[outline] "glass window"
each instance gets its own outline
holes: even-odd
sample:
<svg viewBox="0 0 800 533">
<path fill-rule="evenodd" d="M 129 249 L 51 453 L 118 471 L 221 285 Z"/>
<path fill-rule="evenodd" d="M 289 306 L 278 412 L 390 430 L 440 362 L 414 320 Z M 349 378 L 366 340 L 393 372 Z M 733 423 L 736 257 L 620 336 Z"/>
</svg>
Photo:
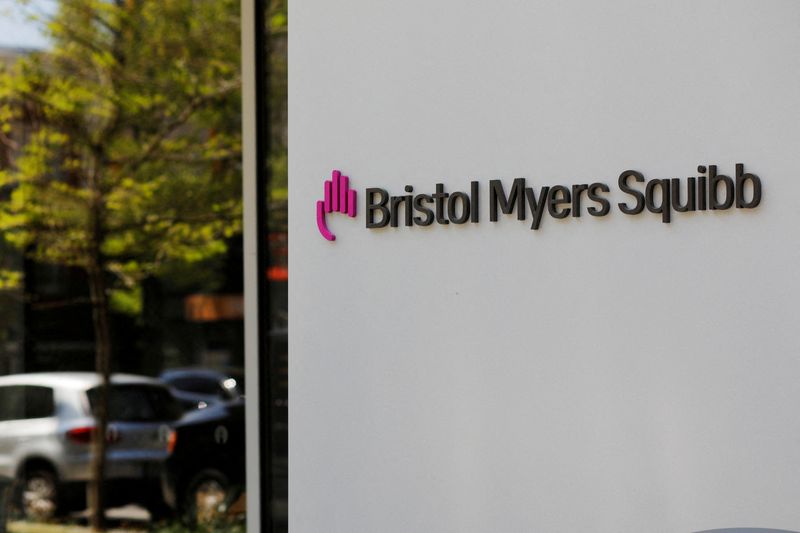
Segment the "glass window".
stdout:
<svg viewBox="0 0 800 533">
<path fill-rule="evenodd" d="M 221 396 L 223 391 L 219 381 L 212 378 L 203 378 L 197 377 L 193 378 L 189 377 L 171 379 L 171 384 L 176 388 L 182 390 L 204 394 Z"/>
<path fill-rule="evenodd" d="M 55 410 L 53 392 L 52 388 L 39 386 L 26 386 L 24 389 L 24 418 L 28 419 L 45 418 L 53 416 Z"/>
<path fill-rule="evenodd" d="M 4 2 L 0 19 L 0 375 L 56 376 L 71 391 L 91 390 L 73 405 L 70 394 L 56 393 L 60 408 L 53 410 L 53 390 L 40 387 L 0 387 L 0 420 L 57 416 L 52 433 L 27 438 L 85 446 L 68 481 L 76 494 L 90 493 L 89 499 L 67 497 L 60 491 L 41 490 L 41 500 L 27 509 L 19 499 L 8 499 L 28 521 L 67 522 L 66 515 L 82 512 L 96 528 L 131 524 L 139 529 L 198 530 L 197 521 L 212 522 L 218 530 L 243 531 L 247 513 L 243 480 L 258 473 L 245 470 L 239 435 L 244 435 L 243 401 L 238 393 L 244 366 L 244 308 L 242 195 L 241 26 L 254 18 L 240 14 L 240 0 L 99 1 L 95 0 L 11 0 Z M 135 463 L 112 464 L 116 456 L 93 451 L 115 444 L 111 422 L 168 422 L 170 436 L 156 452 L 152 442 Z M 64 457 L 31 454 L 48 446 L 27 446 L 14 442 L 0 450 L 0 486 L 5 475 L 27 484 L 26 461 L 35 461 L 38 484 L 52 480 Z M 111 387 L 106 418 L 85 416 L 87 402 L 95 414 L 103 396 L 96 387 L 97 375 L 126 376 L 137 383 Z M 218 379 L 195 378 L 183 383 L 187 392 L 178 401 L 160 375 L 186 367 L 222 377 Z M 100 476 L 125 490 L 105 490 L 110 484 L 96 483 Z M 90 445 L 93 435 L 111 436 Z M 223 385 L 231 377 L 238 382 L 229 388 Z M 213 399 L 192 397 L 194 393 L 211 395 Z"/>
<path fill-rule="evenodd" d="M 168 421 L 177 420 L 182 414 L 182 410 L 174 397 L 163 387 L 153 387 L 137 385 L 128 385 L 126 386 L 112 386 L 110 390 L 108 409 L 109 420 L 120 422 L 137 422 Z M 88 399 L 92 410 L 96 409 L 99 401 L 100 393 L 99 389 L 95 388 L 87 392 Z"/>
<path fill-rule="evenodd" d="M 280 532 L 288 530 L 288 275 L 288 183 L 287 72 L 288 32 L 287 1 L 273 0 L 269 2 L 256 2 L 258 26 L 257 104 L 260 123 L 258 140 L 259 182 L 259 271 L 264 272 L 259 293 L 260 325 L 259 329 L 260 349 L 259 402 L 261 425 L 261 450 L 262 482 L 261 507 L 272 531 Z"/>
<path fill-rule="evenodd" d="M 22 391 L 22 387 L 18 386 L 8 386 L 0 388 L 0 421 L 7 421 L 22 418 L 22 414 L 24 410 Z"/>
<path fill-rule="evenodd" d="M 54 413 L 54 407 L 53 390 L 49 387 L 16 385 L 12 386 L 0 387 L 0 421 L 31 419 L 52 417 Z"/>
</svg>

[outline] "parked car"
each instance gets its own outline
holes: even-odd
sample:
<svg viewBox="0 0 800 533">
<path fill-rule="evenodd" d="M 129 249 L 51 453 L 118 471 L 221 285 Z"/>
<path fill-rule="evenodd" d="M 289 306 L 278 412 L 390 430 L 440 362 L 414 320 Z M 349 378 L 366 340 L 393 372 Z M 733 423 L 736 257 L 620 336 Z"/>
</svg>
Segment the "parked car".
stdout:
<svg viewBox="0 0 800 533">
<path fill-rule="evenodd" d="M 225 372 L 210 369 L 198 368 L 177 368 L 167 370 L 161 373 L 159 378 L 173 389 L 173 393 L 186 410 L 201 408 L 239 398 L 244 394 L 244 382 L 242 373 L 237 371 Z"/>
<path fill-rule="evenodd" d="M 191 522 L 215 518 L 220 513 L 225 513 L 244 491 L 246 472 L 245 447 L 245 409 L 242 397 L 188 413 L 174 426 L 176 433 L 174 451 L 168 459 L 164 470 L 163 489 L 165 500 L 185 518 Z"/>
<path fill-rule="evenodd" d="M 85 508 L 86 484 L 90 480 L 91 462 L 90 449 L 95 426 L 93 411 L 98 400 L 100 376 L 94 373 L 57 372 L 0 376 L 0 475 L 16 479 L 16 488 L 12 493 L 12 505 L 28 518 L 46 519 L 60 513 Z M 154 511 L 164 507 L 159 484 L 163 467 L 174 443 L 174 432 L 170 426 L 182 413 L 179 405 L 166 386 L 154 379 L 130 375 L 113 375 L 109 398 L 109 423 L 107 435 L 106 492 L 107 503 L 112 506 L 127 503 L 139 503 Z"/>
</svg>

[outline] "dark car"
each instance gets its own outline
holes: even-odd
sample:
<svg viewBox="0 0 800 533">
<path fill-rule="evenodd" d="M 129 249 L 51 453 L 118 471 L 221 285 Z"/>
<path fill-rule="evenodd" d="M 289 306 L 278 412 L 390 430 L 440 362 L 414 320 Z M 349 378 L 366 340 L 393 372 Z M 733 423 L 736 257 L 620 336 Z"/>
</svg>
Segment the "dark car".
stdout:
<svg viewBox="0 0 800 533">
<path fill-rule="evenodd" d="M 164 499 L 184 517 L 191 521 L 208 519 L 225 512 L 244 491 L 245 481 L 245 410 L 243 397 L 188 413 L 173 427 L 176 433 L 173 453 L 166 462 L 163 478 Z"/>
<path fill-rule="evenodd" d="M 241 371 L 230 371 L 226 372 L 201 368 L 179 368 L 163 371 L 158 378 L 171 387 L 174 395 L 187 410 L 201 408 L 236 399 L 242 396 L 244 392 L 244 379 Z"/>
</svg>

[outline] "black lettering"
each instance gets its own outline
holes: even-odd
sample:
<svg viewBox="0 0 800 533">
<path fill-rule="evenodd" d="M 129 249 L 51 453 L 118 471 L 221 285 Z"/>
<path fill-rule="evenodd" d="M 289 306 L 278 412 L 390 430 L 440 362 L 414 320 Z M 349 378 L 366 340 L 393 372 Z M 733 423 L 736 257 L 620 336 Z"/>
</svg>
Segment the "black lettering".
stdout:
<svg viewBox="0 0 800 533">
<path fill-rule="evenodd" d="M 392 196 L 390 200 L 390 227 L 398 227 L 399 223 L 398 209 L 399 205 L 405 201 L 406 197 L 404 196 Z"/>
<path fill-rule="evenodd" d="M 468 195 L 463 192 L 455 192 L 448 198 L 448 214 L 450 221 L 456 224 L 463 224 L 470 218 L 470 201 Z M 456 204 L 458 200 L 461 200 L 462 206 L 462 212 L 460 216 L 456 216 Z"/>
<path fill-rule="evenodd" d="M 588 185 L 584 184 L 576 184 L 572 186 L 572 217 L 581 217 L 581 192 L 588 190 Z"/>
<path fill-rule="evenodd" d="M 717 169 L 716 165 L 710 165 L 709 172 L 709 196 L 710 206 L 712 210 L 724 210 L 729 208 L 733 205 L 734 199 L 734 182 L 730 177 L 721 174 L 717 175 L 716 171 Z M 720 183 L 724 185 L 725 191 L 725 200 L 720 203 L 718 196 L 718 187 Z"/>
<path fill-rule="evenodd" d="M 539 228 L 542 217 L 545 210 L 545 203 L 547 200 L 549 193 L 549 187 L 542 187 L 538 201 L 532 188 L 526 188 L 525 191 L 527 198 L 527 203 L 528 203 L 532 213 L 533 221 L 531 227 L 532 230 L 536 230 Z"/>
<path fill-rule="evenodd" d="M 698 176 L 697 180 L 698 204 L 698 210 L 707 210 L 707 188 L 706 183 L 707 179 L 706 176 Z"/>
<path fill-rule="evenodd" d="M 437 223 L 442 224 L 449 224 L 449 221 L 445 218 L 444 209 L 444 200 L 448 198 L 449 194 L 444 192 L 444 185 L 439 182 L 436 186 L 436 193 L 432 195 L 432 196 L 435 201 L 436 219 Z"/>
<path fill-rule="evenodd" d="M 425 215 L 424 218 L 418 216 L 413 219 L 415 224 L 421 226 L 428 226 L 432 224 L 434 219 L 434 212 L 429 208 L 424 206 L 422 202 L 432 203 L 433 201 L 432 196 L 425 194 L 420 194 L 415 197 L 413 202 L 415 210 Z"/>
<path fill-rule="evenodd" d="M 524 220 L 526 215 L 525 210 L 525 178 L 518 178 L 513 181 L 512 188 L 508 197 L 505 194 L 501 180 L 490 180 L 489 184 L 490 188 L 490 220 L 495 223 L 498 219 L 498 204 L 503 214 L 509 214 L 513 211 L 515 201 L 517 204 L 517 220 Z"/>
<path fill-rule="evenodd" d="M 610 202 L 606 199 L 598 195 L 596 191 L 598 189 L 602 192 L 609 192 L 609 187 L 602 183 L 592 183 L 588 189 L 588 195 L 590 200 L 599 203 L 601 207 L 599 209 L 593 206 L 588 208 L 588 213 L 593 216 L 606 216 L 610 211 Z"/>
<path fill-rule="evenodd" d="M 385 227 L 389 222 L 390 217 L 389 210 L 386 206 L 389 196 L 386 190 L 379 188 L 370 188 L 366 189 L 367 207 L 366 227 L 371 229 Z M 381 218 L 379 222 L 375 222 L 375 215 L 376 211 L 381 214 Z M 381 199 L 377 202 L 373 201 L 376 195 Z"/>
<path fill-rule="evenodd" d="M 648 211 L 662 214 L 662 223 L 670 223 L 671 212 L 670 197 L 670 179 L 655 179 L 649 181 L 646 186 L 645 200 Z M 661 194 L 661 201 L 659 205 L 655 205 L 655 190 L 657 186 L 660 190 Z"/>
<path fill-rule="evenodd" d="M 696 190 L 696 179 L 692 177 L 687 179 L 687 199 L 686 204 L 681 204 L 680 181 L 678 178 L 672 178 L 671 203 L 674 210 L 680 212 L 694 211 L 696 207 L 695 188 Z"/>
<path fill-rule="evenodd" d="M 570 190 L 566 187 L 558 185 L 551 188 L 549 194 L 548 211 L 553 218 L 561 219 L 566 217 L 570 214 L 570 209 L 566 208 L 560 211 L 558 205 L 571 203 Z M 560 192 L 561 198 L 557 198 Z"/>
<path fill-rule="evenodd" d="M 645 198 L 643 194 L 627 185 L 628 178 L 632 176 L 637 182 L 644 182 L 644 176 L 639 172 L 631 170 L 627 170 L 620 174 L 618 181 L 619 188 L 624 192 L 633 196 L 636 198 L 636 203 L 635 207 L 629 207 L 624 203 L 619 203 L 618 206 L 623 213 L 631 215 L 639 214 L 644 210 L 645 204 Z"/>
<path fill-rule="evenodd" d="M 736 208 L 754 208 L 760 204 L 762 192 L 761 180 L 757 175 L 750 173 L 744 173 L 744 164 L 736 164 Z M 753 190 L 753 197 L 749 202 L 745 201 L 745 182 L 750 180 Z"/>
<path fill-rule="evenodd" d="M 476 181 L 471 181 L 471 197 L 470 201 L 471 211 L 471 223 L 479 223 L 479 183 Z"/>
<path fill-rule="evenodd" d="M 404 204 L 405 210 L 405 226 L 409 227 L 412 226 L 413 222 L 412 214 L 413 210 L 413 198 L 410 194 L 405 196 L 405 200 Z M 413 187 L 409 185 L 405 186 L 405 190 L 408 194 L 413 192 Z"/>
</svg>

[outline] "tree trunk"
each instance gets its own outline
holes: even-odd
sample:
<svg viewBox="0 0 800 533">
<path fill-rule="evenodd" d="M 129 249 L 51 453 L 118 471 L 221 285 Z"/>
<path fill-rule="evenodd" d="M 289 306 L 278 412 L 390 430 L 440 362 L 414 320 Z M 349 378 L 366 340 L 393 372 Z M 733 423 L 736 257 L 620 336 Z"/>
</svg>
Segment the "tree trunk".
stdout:
<svg viewBox="0 0 800 533">
<path fill-rule="evenodd" d="M 90 513 L 90 525 L 94 531 L 105 531 L 105 500 L 104 487 L 106 459 L 109 396 L 110 384 L 110 370 L 111 348 L 110 331 L 108 317 L 109 311 L 104 273 L 100 265 L 95 264 L 87 269 L 92 305 L 95 336 L 95 364 L 97 373 L 101 376 L 101 384 L 94 413 L 96 428 L 93 438 L 92 459 L 88 498 Z"/>
<path fill-rule="evenodd" d="M 89 242 L 86 267 L 90 291 L 95 339 L 95 369 L 101 380 L 96 403 L 94 407 L 95 427 L 93 438 L 91 461 L 91 477 L 89 481 L 88 501 L 90 513 L 90 526 L 95 531 L 105 531 L 105 481 L 107 437 L 109 414 L 110 381 L 111 365 L 111 346 L 109 316 L 109 306 L 106 289 L 106 282 L 101 249 L 103 238 L 103 201 L 99 183 L 99 176 L 95 173 L 91 173 L 89 183 L 92 194 L 89 216 Z M 102 161 L 102 153 L 98 150 L 96 162 Z M 95 169 L 99 168 L 99 164 L 95 164 Z"/>
</svg>

